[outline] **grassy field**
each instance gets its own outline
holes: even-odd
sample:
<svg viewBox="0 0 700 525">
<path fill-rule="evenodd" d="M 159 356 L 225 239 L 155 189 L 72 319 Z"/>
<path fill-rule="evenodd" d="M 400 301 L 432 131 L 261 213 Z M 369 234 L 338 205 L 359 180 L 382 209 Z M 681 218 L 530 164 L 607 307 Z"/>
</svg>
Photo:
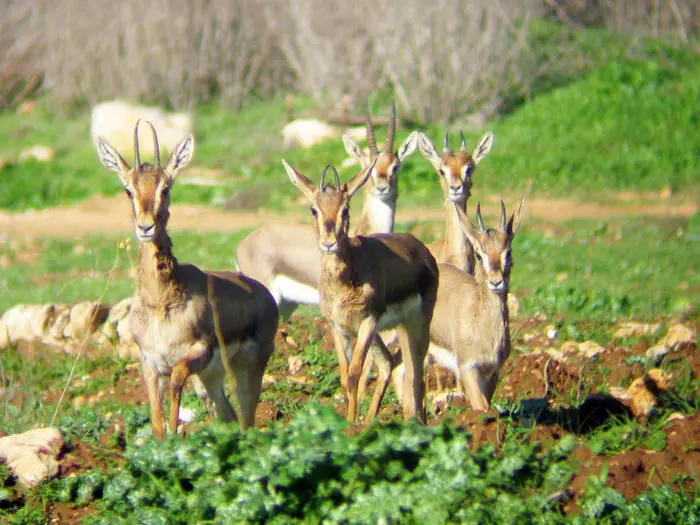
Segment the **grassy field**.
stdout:
<svg viewBox="0 0 700 525">
<path fill-rule="evenodd" d="M 0 523 L 641 523 L 700 523 L 699 447 L 700 417 L 700 362 L 695 344 L 680 345 L 660 359 L 646 354 L 678 322 L 697 332 L 700 289 L 700 214 L 693 215 L 622 216 L 562 221 L 528 216 L 513 245 L 512 291 L 521 305 L 511 320 L 513 350 L 490 412 L 476 413 L 455 393 L 446 407 L 437 380 L 453 390 L 455 378 L 434 366 L 427 371 L 429 425 L 402 422 L 396 396 L 389 391 L 375 425 L 348 425 L 329 327 L 315 308 L 302 308 L 283 326 L 267 371 L 256 427 L 243 436 L 235 426 L 215 422 L 189 388 L 182 405 L 195 411 L 194 420 L 182 426 L 184 435 L 154 443 L 137 363 L 120 359 L 114 346 L 89 344 L 80 358 L 39 344 L 18 342 L 0 350 L 0 436 L 54 423 L 65 436 L 59 477 L 24 491 L 5 466 L 0 465 Z M 543 77 L 532 86 L 530 103 L 514 92 L 507 113 L 487 127 L 497 135 L 494 149 L 475 175 L 473 197 L 520 195 L 531 180 L 533 196 L 604 202 L 622 190 L 640 197 L 667 188 L 692 203 L 700 188 L 700 65 L 696 55 L 649 41 L 630 42 L 610 34 L 537 27 L 546 54 L 562 39 L 574 40 L 587 60 Z M 177 184 L 172 202 L 217 205 L 235 195 L 244 206 L 282 209 L 298 195 L 281 170 L 280 156 L 315 177 L 328 160 L 338 164 L 346 157 L 339 140 L 307 149 L 282 152 L 281 129 L 284 101 L 258 103 L 234 115 L 213 104 L 196 109 L 196 166 L 222 170 L 227 186 L 214 188 Z M 0 237 L 0 313 L 19 303 L 72 303 L 87 299 L 113 304 L 133 293 L 137 245 L 130 235 L 107 234 L 69 239 Z M 90 142 L 87 114 L 58 116 L 41 100 L 32 113 L 0 113 L 0 157 L 15 158 L 24 147 L 43 143 L 56 149 L 55 163 L 11 163 L 0 169 L 0 207 L 7 212 L 75 203 L 95 194 L 111 195 L 121 190 L 115 177 L 100 165 Z M 232 268 L 235 248 L 248 230 L 229 233 L 173 232 L 174 252 L 181 260 L 212 269 Z M 432 167 L 416 153 L 402 167 L 400 207 L 437 206 L 442 197 Z M 658 408 L 642 420 L 609 394 L 658 367 L 672 379 L 658 394 Z M 414 220 L 396 225 L 428 242 L 440 235 L 441 221 Z M 603 350 L 593 357 L 561 350 L 568 341 L 597 343 Z M 614 332 L 628 320 L 649 324 L 648 333 L 615 339 Z M 424 131 L 439 145 L 446 129 L 438 124 Z M 386 113 L 387 97 L 372 99 L 372 111 Z M 301 371 L 290 372 L 290 357 L 301 361 Z M 485 130 L 470 130 L 466 134 L 472 144 Z M 460 122 L 449 126 L 456 144 Z"/>
<path fill-rule="evenodd" d="M 522 190 L 531 179 L 533 193 L 580 198 L 599 198 L 610 191 L 670 189 L 697 198 L 700 178 L 700 61 L 692 51 L 677 50 L 652 41 L 628 42 L 591 31 L 572 33 L 547 28 L 541 32 L 545 51 L 564 38 L 575 40 L 585 58 L 580 65 L 545 76 L 533 85 L 531 104 L 518 104 L 515 96 L 511 111 L 488 126 L 497 136 L 493 151 L 477 173 L 475 184 L 491 193 Z M 331 141 L 307 150 L 282 151 L 281 129 L 285 113 L 283 100 L 255 104 L 239 113 L 230 113 L 213 103 L 194 110 L 197 144 L 194 165 L 223 171 L 226 186 L 214 188 L 184 185 L 178 189 L 180 202 L 217 204 L 235 195 L 254 195 L 249 205 L 282 208 L 295 193 L 286 181 L 279 161 L 282 155 L 299 169 L 316 175 L 328 161 L 338 165 L 347 156 L 340 141 Z M 0 114 L 0 134 L 7 138 L 0 146 L 0 156 L 14 160 L 23 148 L 38 144 L 51 145 L 55 150 L 55 162 L 48 164 L 30 162 L 8 165 L 0 170 L 0 208 L 14 209 L 39 208 L 78 201 L 94 193 L 113 194 L 119 190 L 117 181 L 99 165 L 89 137 L 89 116 L 86 112 L 61 117 L 48 110 L 46 101 L 29 114 Z M 440 202 L 440 192 L 433 169 L 418 153 L 408 158 L 402 173 L 405 200 L 408 204 Z M 442 124 L 424 130 L 439 146 L 446 130 Z M 372 110 L 386 115 L 386 101 L 379 97 L 372 101 Z M 475 144 L 483 130 L 465 130 L 469 145 Z M 397 142 L 406 138 L 411 128 L 398 131 Z M 454 134 L 465 128 L 457 122 L 448 128 Z M 297 105 L 302 113 L 308 103 L 301 99 Z"/>
</svg>

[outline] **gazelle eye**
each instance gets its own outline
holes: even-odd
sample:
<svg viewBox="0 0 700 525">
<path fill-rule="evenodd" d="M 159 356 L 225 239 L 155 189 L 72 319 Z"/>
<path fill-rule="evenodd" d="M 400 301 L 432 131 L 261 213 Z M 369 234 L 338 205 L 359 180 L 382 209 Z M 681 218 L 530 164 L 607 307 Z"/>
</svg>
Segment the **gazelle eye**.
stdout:
<svg viewBox="0 0 700 525">
<path fill-rule="evenodd" d="M 342 214 L 343 219 L 348 219 L 349 215 L 349 210 L 348 208 L 344 208 Z"/>
<path fill-rule="evenodd" d="M 125 192 L 128 197 L 131 198 L 132 198 L 133 194 L 132 193 L 129 189 L 125 188 Z"/>
<path fill-rule="evenodd" d="M 313 217 L 317 217 L 317 215 L 318 213 L 316 209 L 312 207 L 310 210 Z"/>
<path fill-rule="evenodd" d="M 442 167 L 438 169 L 438 173 L 442 176 L 446 175 L 445 174 L 445 172 L 443 168 Z"/>
<path fill-rule="evenodd" d="M 481 261 L 482 259 L 482 257 L 480 253 L 476 252 L 475 251 L 475 256 L 478 261 Z"/>
<path fill-rule="evenodd" d="M 162 195 L 163 197 L 167 197 L 169 195 L 170 189 L 171 188 L 167 187 L 162 190 Z"/>
</svg>

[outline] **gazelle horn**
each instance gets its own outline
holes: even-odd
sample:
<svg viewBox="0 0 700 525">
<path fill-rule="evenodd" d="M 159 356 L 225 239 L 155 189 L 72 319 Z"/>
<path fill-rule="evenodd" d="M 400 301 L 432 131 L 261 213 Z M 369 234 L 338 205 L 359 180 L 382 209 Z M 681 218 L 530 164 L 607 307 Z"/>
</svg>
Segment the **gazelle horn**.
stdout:
<svg viewBox="0 0 700 525">
<path fill-rule="evenodd" d="M 479 232 L 483 232 L 486 230 L 481 213 L 480 206 L 480 201 L 477 205 L 476 211 L 476 215 Z"/>
<path fill-rule="evenodd" d="M 160 155 L 159 144 L 157 134 L 155 129 L 153 125 L 150 121 L 146 121 L 152 130 L 154 147 L 154 157 L 155 167 L 158 168 L 160 167 Z"/>
<path fill-rule="evenodd" d="M 390 121 L 386 138 L 385 152 L 392 154 L 393 152 L 394 142 L 396 127 L 396 111 L 395 100 L 392 100 L 391 113 Z"/>
<path fill-rule="evenodd" d="M 365 124 L 367 136 L 367 140 L 370 154 L 372 157 L 377 156 L 379 152 L 378 152 L 374 130 L 374 128 L 371 119 L 368 105 L 366 105 L 365 112 Z"/>
<path fill-rule="evenodd" d="M 140 172 L 141 168 L 141 163 L 139 145 L 138 131 L 140 122 L 140 119 L 138 119 L 135 126 L 134 135 L 134 161 L 136 172 Z"/>
</svg>

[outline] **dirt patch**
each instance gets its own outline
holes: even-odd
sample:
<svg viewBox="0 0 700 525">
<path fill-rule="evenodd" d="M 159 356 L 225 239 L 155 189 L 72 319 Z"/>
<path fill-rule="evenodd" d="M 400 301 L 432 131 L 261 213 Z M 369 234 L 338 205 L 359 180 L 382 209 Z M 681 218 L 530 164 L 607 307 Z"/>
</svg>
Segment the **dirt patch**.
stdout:
<svg viewBox="0 0 700 525">
<path fill-rule="evenodd" d="M 126 197 L 120 194 L 112 197 L 95 196 L 75 205 L 32 211 L 13 213 L 0 212 L 0 232 L 12 237 L 43 236 L 62 238 L 75 238 L 90 234 L 131 233 L 130 210 Z M 623 199 L 612 199 L 607 203 L 581 202 L 562 199 L 530 198 L 527 203 L 527 215 L 549 222 L 558 222 L 575 218 L 601 219 L 627 215 L 673 216 L 689 217 L 698 211 L 697 203 L 671 200 L 642 203 L 627 196 Z M 225 211 L 210 206 L 173 204 L 171 210 L 170 229 L 175 230 L 184 229 L 202 232 L 226 232 L 258 227 L 266 222 L 300 222 L 307 214 L 307 206 L 290 204 L 284 213 L 273 213 L 261 208 L 255 211 Z M 399 205 L 397 212 L 397 221 L 425 220 L 443 220 L 444 212 L 440 204 L 430 207 L 405 209 Z M 484 216 L 498 215 L 500 197 L 492 196 L 482 200 Z"/>
<path fill-rule="evenodd" d="M 696 482 L 696 475 L 700 468 L 700 448 L 697 444 L 697 436 L 700 431 L 700 414 L 694 414 L 682 420 L 673 421 L 664 431 L 667 437 L 667 444 L 664 450 L 656 451 L 643 448 L 610 456 L 603 455 L 595 456 L 589 448 L 579 447 L 574 452 L 573 461 L 581 467 L 569 486 L 573 499 L 565 507 L 566 512 L 578 512 L 577 498 L 584 492 L 590 476 L 598 476 L 606 464 L 608 471 L 607 485 L 617 490 L 629 499 L 654 487 L 669 484 L 689 488 L 692 483 Z"/>
</svg>

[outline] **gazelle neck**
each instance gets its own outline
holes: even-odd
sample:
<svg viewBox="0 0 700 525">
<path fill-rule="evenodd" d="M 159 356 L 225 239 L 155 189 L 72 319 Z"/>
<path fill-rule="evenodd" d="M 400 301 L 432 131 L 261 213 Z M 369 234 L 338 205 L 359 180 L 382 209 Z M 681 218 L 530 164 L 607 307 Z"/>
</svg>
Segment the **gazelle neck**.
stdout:
<svg viewBox="0 0 700 525">
<path fill-rule="evenodd" d="M 375 195 L 373 191 L 366 189 L 364 193 L 363 206 L 362 211 L 353 234 L 366 236 L 371 234 L 380 233 L 392 233 L 394 228 L 397 197 L 396 193 L 387 199 L 382 199 Z"/>
<path fill-rule="evenodd" d="M 463 232 L 458 213 L 453 202 L 446 198 L 444 202 L 446 219 L 445 230 L 445 248 L 448 252 L 450 261 L 460 261 L 456 265 L 459 269 L 470 274 L 475 274 L 473 248 Z M 466 213 L 466 199 L 455 204 L 460 207 L 460 209 Z"/>
<path fill-rule="evenodd" d="M 155 307 L 172 304 L 182 293 L 175 276 L 178 265 L 177 259 L 172 255 L 172 241 L 166 232 L 159 237 L 149 242 L 141 243 L 139 249 L 139 263 L 136 292 L 147 305 Z"/>
</svg>

